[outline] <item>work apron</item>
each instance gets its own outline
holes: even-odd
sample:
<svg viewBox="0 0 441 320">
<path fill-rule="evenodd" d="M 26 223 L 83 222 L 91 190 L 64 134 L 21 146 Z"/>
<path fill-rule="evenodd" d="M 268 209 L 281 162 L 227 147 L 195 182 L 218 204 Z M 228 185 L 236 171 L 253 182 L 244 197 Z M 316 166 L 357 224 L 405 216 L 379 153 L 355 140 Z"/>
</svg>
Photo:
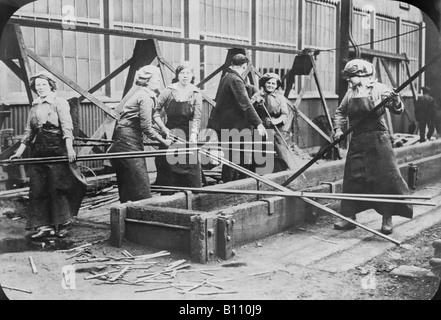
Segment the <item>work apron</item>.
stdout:
<svg viewBox="0 0 441 320">
<path fill-rule="evenodd" d="M 180 162 L 175 164 L 170 164 L 166 156 L 159 156 L 155 158 L 155 163 L 157 171 L 157 176 L 155 185 L 164 186 L 194 187 L 198 188 L 202 187 L 202 169 L 197 153 L 185 156 L 185 163 Z M 178 136 L 186 141 L 188 141 L 190 137 L 190 123 L 193 118 L 193 111 L 189 102 L 179 102 L 173 99 L 170 103 L 167 110 L 167 120 L 166 127 L 170 130 L 171 134 Z M 161 146 L 160 149 L 168 149 L 164 146 Z M 180 155 L 179 159 L 184 159 L 184 157 Z M 184 147 L 190 147 L 188 144 Z"/>
<path fill-rule="evenodd" d="M 285 124 L 281 123 L 282 124 L 277 125 L 277 130 L 274 125 L 265 125 L 266 129 L 270 129 L 274 130 L 274 152 L 275 150 L 274 160 L 273 173 L 288 170 L 293 170 L 298 167 L 295 163 L 293 156 L 287 146 L 288 142 L 286 142 L 290 137 L 289 133 L 282 130 Z M 261 119 L 269 117 L 264 108 L 265 107 L 272 118 L 277 118 L 281 115 L 281 111 L 278 105 L 273 105 L 277 103 L 276 99 L 271 100 L 275 102 L 270 102 L 268 94 L 265 97 L 265 105 L 256 105 L 256 111 Z M 266 137 L 261 140 L 266 141 Z"/>
<path fill-rule="evenodd" d="M 392 146 L 388 129 L 380 120 L 382 116 L 357 124 L 363 118 L 375 107 L 370 98 L 367 97 L 351 98 L 348 116 L 351 124 L 354 128 L 346 160 L 343 183 L 343 193 L 378 194 L 386 194 L 409 195 L 409 188 L 400 173 Z M 369 209 L 374 209 L 382 215 L 397 215 L 409 218 L 413 217 L 413 210 L 411 205 L 404 204 L 384 203 L 341 200 L 341 212 L 343 216 L 352 217 L 359 212 Z"/>
<path fill-rule="evenodd" d="M 30 165 L 30 194 L 29 192 L 30 208 L 29 217 L 27 221 L 26 229 L 32 229 L 44 226 L 56 226 L 70 222 L 73 216 L 77 216 L 81 203 L 86 191 L 86 185 L 85 180 L 81 181 L 77 178 L 82 176 L 75 164 L 67 163 L 58 163 L 48 164 L 43 163 Z M 67 149 L 63 138 L 61 132 L 55 133 L 48 131 L 46 125 L 39 129 L 34 142 L 31 147 L 31 157 L 36 158 L 63 156 L 67 156 Z M 56 128 L 51 125 L 51 129 Z"/>
<path fill-rule="evenodd" d="M 115 170 L 117 178 L 118 190 L 121 203 L 132 201 L 136 201 L 151 198 L 150 183 L 148 171 L 145 158 L 128 158 L 126 159 L 110 159 L 112 166 Z M 124 119 L 116 125 L 113 136 L 113 142 L 107 152 L 110 153 L 118 153 L 129 152 L 144 151 L 143 136 L 139 118 L 133 119 Z"/>
</svg>

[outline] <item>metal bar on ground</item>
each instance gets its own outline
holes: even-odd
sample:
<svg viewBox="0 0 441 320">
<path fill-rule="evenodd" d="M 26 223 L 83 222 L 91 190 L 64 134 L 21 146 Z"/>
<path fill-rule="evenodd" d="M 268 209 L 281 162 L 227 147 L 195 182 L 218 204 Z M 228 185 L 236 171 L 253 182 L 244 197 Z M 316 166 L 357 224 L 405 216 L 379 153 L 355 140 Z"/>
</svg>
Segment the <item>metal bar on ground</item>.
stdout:
<svg viewBox="0 0 441 320">
<path fill-rule="evenodd" d="M 223 158 L 212 154 L 203 150 L 199 150 L 200 153 L 204 154 L 209 157 L 218 161 L 225 165 L 227 165 L 255 179 L 273 187 L 281 191 L 292 193 L 294 192 L 286 187 L 278 184 L 270 180 L 260 176 L 238 165 L 234 164 L 234 163 Z M 310 204 L 319 208 L 326 207 L 315 202 L 307 198 L 302 197 L 301 199 Z M 366 227 L 362 228 L 366 230 L 378 235 L 379 233 Z M 331 210 L 326 212 L 333 214 L 335 213 L 339 217 L 344 217 L 337 213 Z M 397 241 L 392 239 L 391 241 L 397 244 Z M 181 138 L 175 136 L 177 140 L 181 139 Z M 379 235 L 383 237 L 385 235 L 381 234 Z M 390 239 L 392 238 L 387 237 L 386 239 Z M 441 54 L 438 56 L 441 57 Z"/>
<path fill-rule="evenodd" d="M 408 201 L 396 199 L 389 199 L 369 197 L 364 198 L 360 196 L 358 197 L 347 197 L 343 195 L 325 194 L 321 194 L 301 192 L 292 191 L 290 192 L 270 191 L 252 190 L 233 190 L 225 189 L 203 188 L 189 188 L 179 187 L 157 186 L 152 186 L 152 190 L 163 190 L 190 191 L 194 193 L 221 194 L 234 194 L 257 195 L 277 196 L 292 197 L 301 197 L 323 199 L 345 200 L 358 201 L 374 202 L 393 203 L 410 204 L 414 205 L 435 206 L 435 203 L 430 202 L 426 202 Z"/>
<path fill-rule="evenodd" d="M 307 198 L 302 198 L 304 201 L 316 207 L 333 215 L 337 217 L 353 224 L 363 229 L 375 234 L 392 242 L 398 245 L 401 245 L 401 242 L 396 240 L 377 231 L 363 225 L 357 222 L 356 221 L 346 217 L 327 207 Z"/>
</svg>

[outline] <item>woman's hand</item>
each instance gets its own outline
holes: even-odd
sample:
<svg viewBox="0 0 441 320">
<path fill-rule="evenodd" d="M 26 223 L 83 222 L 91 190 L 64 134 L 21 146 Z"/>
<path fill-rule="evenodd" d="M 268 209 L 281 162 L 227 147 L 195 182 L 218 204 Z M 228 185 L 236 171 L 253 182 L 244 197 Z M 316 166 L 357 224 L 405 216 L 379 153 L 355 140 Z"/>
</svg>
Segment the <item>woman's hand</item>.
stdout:
<svg viewBox="0 0 441 320">
<path fill-rule="evenodd" d="M 276 126 L 280 124 L 281 121 L 277 118 L 278 119 L 274 118 L 271 118 L 271 121 L 272 125 Z"/>
<path fill-rule="evenodd" d="M 161 128 L 161 134 L 164 138 L 165 139 L 169 139 L 170 137 L 170 129 L 168 129 L 168 128 L 164 126 L 165 127 Z"/>
<path fill-rule="evenodd" d="M 333 136 L 333 140 L 335 141 L 340 140 L 341 136 L 343 135 L 343 131 L 341 129 L 337 129 L 334 134 Z"/>
<path fill-rule="evenodd" d="M 168 139 L 166 139 L 161 142 L 163 143 L 165 147 L 169 148 L 173 143 L 173 141 Z"/>
<path fill-rule="evenodd" d="M 266 138 L 268 135 L 266 129 L 263 124 L 259 124 L 257 128 L 259 135 Z"/>
<path fill-rule="evenodd" d="M 190 136 L 189 142 L 192 144 L 197 144 L 198 137 L 197 133 L 191 133 Z"/>
<path fill-rule="evenodd" d="M 16 151 L 9 159 L 10 160 L 21 158 L 26 148 L 26 145 L 22 144 L 21 143 L 19 147 Z"/>
<path fill-rule="evenodd" d="M 74 162 L 76 159 L 76 153 L 73 147 L 73 140 L 70 138 L 66 138 L 65 140 L 67 149 L 68 157 L 70 163 Z"/>
<path fill-rule="evenodd" d="M 76 153 L 74 149 L 72 148 L 67 148 L 68 158 L 70 163 L 74 162 L 75 160 L 76 162 Z"/>
</svg>

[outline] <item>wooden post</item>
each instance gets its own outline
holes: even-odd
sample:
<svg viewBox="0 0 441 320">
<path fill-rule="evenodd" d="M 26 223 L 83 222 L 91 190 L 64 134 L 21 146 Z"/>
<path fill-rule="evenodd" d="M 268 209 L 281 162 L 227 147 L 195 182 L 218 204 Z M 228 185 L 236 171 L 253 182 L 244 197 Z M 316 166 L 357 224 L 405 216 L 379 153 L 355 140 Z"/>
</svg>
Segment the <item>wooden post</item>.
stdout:
<svg viewBox="0 0 441 320">
<path fill-rule="evenodd" d="M 117 247 L 121 247 L 125 236 L 125 221 L 127 214 L 127 207 L 124 205 L 119 205 L 121 206 L 111 208 L 110 216 L 111 220 L 111 232 L 110 241 L 111 245 Z"/>
<path fill-rule="evenodd" d="M 190 228 L 190 237 L 191 259 L 199 263 L 205 263 L 208 261 L 207 252 L 207 245 L 206 238 L 207 232 L 205 222 L 203 218 L 199 215 L 194 215 L 196 216 L 191 217 Z"/>
<path fill-rule="evenodd" d="M 234 243 L 234 234 L 233 229 L 234 225 L 234 221 L 231 216 L 222 216 L 217 219 L 217 234 L 218 232 L 217 241 L 218 256 L 226 261 L 234 256 L 234 249 L 233 251 Z"/>
<path fill-rule="evenodd" d="M 321 86 L 317 69 L 314 60 L 314 56 L 313 58 L 311 54 L 310 56 L 311 62 L 313 68 L 314 74 L 314 76 L 319 94 L 321 99 L 324 111 L 331 129 L 333 132 L 333 125 L 329 111 L 323 92 Z"/>
</svg>

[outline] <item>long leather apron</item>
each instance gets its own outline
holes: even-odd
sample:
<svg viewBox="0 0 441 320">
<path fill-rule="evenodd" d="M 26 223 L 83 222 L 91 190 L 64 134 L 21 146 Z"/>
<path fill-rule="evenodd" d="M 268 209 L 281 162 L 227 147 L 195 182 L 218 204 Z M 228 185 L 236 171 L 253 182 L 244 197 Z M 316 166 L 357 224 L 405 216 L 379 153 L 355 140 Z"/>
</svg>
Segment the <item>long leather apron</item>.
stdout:
<svg viewBox="0 0 441 320">
<path fill-rule="evenodd" d="M 278 172 L 288 170 L 292 170 L 297 167 L 294 161 L 293 157 L 283 141 L 284 140 L 286 141 L 289 137 L 289 133 L 282 131 L 284 124 L 282 123 L 276 126 L 278 130 L 275 130 L 274 125 L 267 126 L 267 129 L 274 129 L 274 150 L 276 153 L 274 159 L 274 168 L 273 172 Z M 281 109 L 276 100 L 268 95 L 266 95 L 265 100 L 265 105 L 267 109 L 269 114 L 274 118 L 278 118 L 281 114 Z M 259 107 L 263 110 L 256 110 L 262 119 L 268 116 L 262 106 Z M 280 136 L 279 131 L 281 134 Z"/>
<path fill-rule="evenodd" d="M 343 193 L 388 194 L 404 195 L 409 194 L 409 188 L 400 173 L 397 162 L 391 143 L 390 136 L 387 127 L 380 121 L 381 117 L 364 121 L 355 127 L 351 140 L 346 160 L 343 184 Z M 343 201 L 341 203 L 341 213 L 345 216 L 352 217 L 357 213 L 369 209 L 374 209 L 382 215 L 397 215 L 409 218 L 413 217 L 413 210 L 411 205 L 388 203 L 384 203 L 353 201 Z M 354 126 L 374 108 L 374 103 L 367 97 L 351 98 L 348 116 L 350 123 Z"/>
<path fill-rule="evenodd" d="M 120 202 L 123 203 L 130 201 L 137 201 L 151 197 L 150 182 L 145 158 L 131 158 L 129 159 L 110 159 L 111 163 L 116 172 Z M 130 152 L 137 151 L 144 151 L 143 139 L 143 135 L 140 124 L 139 118 L 133 119 L 123 119 L 115 128 L 113 136 L 113 142 L 111 146 L 108 150 L 109 153 Z"/>
<path fill-rule="evenodd" d="M 73 217 L 77 215 L 83 198 L 86 191 L 86 184 L 77 179 L 73 171 L 78 169 L 76 165 L 64 163 L 48 164 L 35 164 L 30 166 L 30 210 L 26 228 L 31 229 L 43 226 L 56 226 L 62 224 L 68 223 Z M 67 149 L 61 133 L 53 133 L 54 126 L 45 124 L 39 129 L 34 142 L 31 148 L 31 156 L 35 158 L 59 156 L 67 156 Z"/>
<path fill-rule="evenodd" d="M 155 163 L 157 170 L 157 176 L 155 184 L 158 185 L 188 187 L 202 187 L 202 169 L 197 154 L 185 156 L 185 163 L 181 163 L 181 162 L 174 164 L 169 163 L 166 156 L 155 157 Z M 194 116 L 189 101 L 179 102 L 174 99 L 170 102 L 167 111 L 167 120 L 166 127 L 170 129 L 171 133 L 180 137 L 188 142 L 190 135 L 190 122 Z M 160 149 L 167 149 L 164 147 L 160 147 Z M 183 159 L 182 155 L 179 159 Z"/>
</svg>

